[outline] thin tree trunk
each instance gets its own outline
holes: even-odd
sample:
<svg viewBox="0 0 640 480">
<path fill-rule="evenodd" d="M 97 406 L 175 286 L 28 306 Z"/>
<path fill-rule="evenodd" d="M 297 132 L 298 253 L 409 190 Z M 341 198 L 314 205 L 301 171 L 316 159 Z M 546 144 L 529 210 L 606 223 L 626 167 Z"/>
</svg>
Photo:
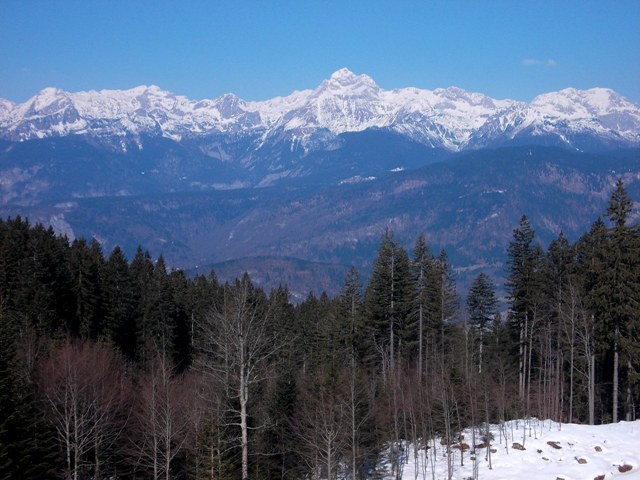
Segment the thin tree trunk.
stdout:
<svg viewBox="0 0 640 480">
<path fill-rule="evenodd" d="M 528 312 L 525 312 L 525 319 L 523 324 L 521 321 L 520 327 L 519 350 L 519 396 L 522 402 L 524 401 L 525 391 L 525 379 L 526 359 L 527 355 L 526 348 L 526 341 L 525 336 L 528 326 Z"/>
<path fill-rule="evenodd" d="M 333 480 L 332 471 L 332 443 L 331 438 L 328 434 L 327 443 L 327 479 L 329 480 Z"/>
<path fill-rule="evenodd" d="M 171 442 L 170 435 L 166 435 L 165 442 L 165 480 L 170 480 L 170 472 L 171 452 Z"/>
<path fill-rule="evenodd" d="M 618 340 L 619 332 L 618 327 L 616 327 L 614 343 L 614 350 L 613 383 L 613 401 L 612 422 L 617 424 L 618 420 L 618 401 L 619 379 L 619 363 Z"/>
<path fill-rule="evenodd" d="M 66 455 L 66 459 L 68 474 L 71 474 L 72 470 L 71 463 L 71 434 L 69 422 L 65 422 L 65 437 Z"/>
<path fill-rule="evenodd" d="M 422 381 L 423 357 L 423 310 L 422 299 L 420 299 L 419 312 L 419 342 L 418 365 L 417 374 L 419 385 Z M 422 281 L 422 271 L 421 269 L 420 278 L 421 283 Z"/>
<path fill-rule="evenodd" d="M 570 353 L 570 385 L 569 408 L 569 423 L 573 423 L 573 409 L 574 387 L 574 363 L 575 349 L 574 345 L 575 333 L 575 314 L 572 305 L 571 322 L 571 330 Z"/>
<path fill-rule="evenodd" d="M 392 254 L 391 259 L 391 288 L 390 311 L 390 371 L 395 368 L 394 347 L 394 331 L 395 309 L 395 269 L 395 254 Z"/>
<path fill-rule="evenodd" d="M 241 438 L 242 460 L 242 480 L 248 480 L 249 477 L 248 472 L 248 436 L 247 413 L 248 391 L 248 387 L 245 374 L 244 359 L 241 359 L 240 388 L 240 404 L 241 410 L 240 414 L 241 420 Z"/>
<path fill-rule="evenodd" d="M 156 430 L 158 426 L 158 421 L 156 420 L 157 408 L 156 404 L 157 398 L 157 387 L 156 383 L 157 379 L 154 375 L 153 380 L 152 404 L 151 407 L 151 418 L 153 445 L 153 476 L 154 480 L 158 480 L 159 477 L 158 452 L 159 447 L 158 442 L 158 436 Z"/>
<path fill-rule="evenodd" d="M 478 373 L 481 374 L 482 372 L 482 366 L 483 360 L 482 362 L 483 354 L 483 329 L 480 329 L 480 339 L 479 352 Z"/>
<path fill-rule="evenodd" d="M 631 386 L 631 382 L 627 380 L 627 388 L 626 407 L 625 420 L 630 421 L 634 420 L 635 415 L 633 411 L 632 393 Z M 630 372 L 632 371 L 632 364 L 630 360 L 631 359 L 627 359 L 627 371 Z"/>
<path fill-rule="evenodd" d="M 528 357 L 526 363 L 526 411 L 526 415 L 529 416 L 530 414 L 530 398 L 531 376 L 531 371 L 532 353 L 533 333 L 534 321 L 532 321 L 531 332 L 526 332 L 529 337 L 529 344 L 526 351 Z"/>
<path fill-rule="evenodd" d="M 77 402 L 74 401 L 74 408 L 73 423 L 75 444 L 74 453 L 74 459 L 73 476 L 74 480 L 78 480 L 78 472 L 80 460 L 79 456 L 80 452 L 78 425 L 79 420 L 77 413 Z"/>
<path fill-rule="evenodd" d="M 98 436 L 94 437 L 94 475 L 95 480 L 100 478 L 100 460 L 98 442 Z"/>
<path fill-rule="evenodd" d="M 357 448 L 356 439 L 357 435 L 356 430 L 356 412 L 355 389 L 355 354 L 353 350 L 353 344 L 352 347 L 351 370 L 351 383 L 350 387 L 351 401 L 351 428 L 352 458 L 352 480 L 356 480 L 357 466 Z"/>
<path fill-rule="evenodd" d="M 589 379 L 588 381 L 589 385 L 588 392 L 589 424 L 594 426 L 595 422 L 595 355 L 592 354 L 589 358 Z"/>
</svg>

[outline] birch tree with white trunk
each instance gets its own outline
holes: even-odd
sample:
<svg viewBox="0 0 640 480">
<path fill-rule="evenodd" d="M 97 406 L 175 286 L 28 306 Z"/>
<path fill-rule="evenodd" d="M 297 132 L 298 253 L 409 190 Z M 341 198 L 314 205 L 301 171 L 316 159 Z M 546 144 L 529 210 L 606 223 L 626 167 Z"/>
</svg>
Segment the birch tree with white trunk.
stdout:
<svg viewBox="0 0 640 480">
<path fill-rule="evenodd" d="M 249 424 L 252 388 L 266 378 L 268 361 L 279 349 L 279 340 L 275 338 L 270 325 L 271 315 L 267 299 L 251 283 L 246 273 L 243 278 L 230 285 L 225 285 L 222 304 L 215 307 L 213 311 L 200 322 L 199 367 L 222 383 L 226 392 L 229 412 L 238 420 L 232 424 L 239 429 L 242 471 L 241 476 L 242 480 L 249 479 Z"/>
</svg>

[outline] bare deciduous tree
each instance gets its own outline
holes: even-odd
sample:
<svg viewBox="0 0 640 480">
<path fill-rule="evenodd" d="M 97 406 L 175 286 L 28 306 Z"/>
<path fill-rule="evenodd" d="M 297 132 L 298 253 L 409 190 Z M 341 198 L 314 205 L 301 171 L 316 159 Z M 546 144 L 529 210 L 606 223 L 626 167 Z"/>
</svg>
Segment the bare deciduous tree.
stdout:
<svg viewBox="0 0 640 480">
<path fill-rule="evenodd" d="M 299 454 L 303 457 L 311 472 L 311 478 L 335 480 L 338 474 L 338 466 L 347 459 L 349 443 L 351 433 L 349 423 L 351 418 L 350 403 L 350 387 L 348 378 L 337 375 L 333 378 L 325 372 L 321 371 L 310 377 L 306 377 L 299 382 L 299 406 L 295 421 L 294 430 L 299 441 Z"/>
<path fill-rule="evenodd" d="M 92 478 L 101 478 L 103 464 L 106 456 L 119 439 L 127 418 L 128 382 L 124 376 L 124 363 L 119 355 L 109 346 L 86 341 L 78 341 L 66 340 L 43 364 L 39 373 L 39 382 L 50 414 L 49 419 L 55 427 L 66 455 L 67 477 L 76 480 L 85 471 L 93 469 Z"/>
<path fill-rule="evenodd" d="M 151 362 L 148 371 L 142 377 L 137 397 L 135 414 L 136 422 L 136 434 L 132 439 L 134 443 L 132 450 L 136 465 L 151 472 L 154 480 L 171 478 L 171 462 L 182 450 L 189 436 L 191 424 L 190 412 L 192 393 L 186 374 L 175 375 L 175 370 L 165 355 L 159 352 Z"/>
<path fill-rule="evenodd" d="M 252 285 L 246 274 L 241 280 L 237 280 L 234 284 L 225 286 L 223 304 L 214 309 L 214 311 L 200 322 L 201 337 L 199 365 L 202 369 L 212 375 L 223 384 L 227 394 L 228 409 L 240 420 L 234 424 L 240 429 L 240 444 L 242 459 L 242 480 L 248 479 L 249 457 L 249 404 L 251 388 L 265 378 L 267 361 L 279 350 L 279 341 L 275 338 L 270 328 L 270 310 L 266 300 Z"/>
</svg>

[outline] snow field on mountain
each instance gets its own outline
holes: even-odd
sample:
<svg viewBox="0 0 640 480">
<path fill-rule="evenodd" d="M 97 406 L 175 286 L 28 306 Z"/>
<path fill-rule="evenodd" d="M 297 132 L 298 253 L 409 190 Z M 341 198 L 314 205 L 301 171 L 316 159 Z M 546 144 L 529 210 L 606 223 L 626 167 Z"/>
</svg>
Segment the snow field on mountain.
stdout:
<svg viewBox="0 0 640 480">
<path fill-rule="evenodd" d="M 464 480 L 474 478 L 474 463 L 477 463 L 477 478 L 484 480 L 568 480 L 619 479 L 640 480 L 640 421 L 601 425 L 560 424 L 549 420 L 541 421 L 534 419 L 509 421 L 502 425 L 491 425 L 490 430 L 493 436 L 490 470 L 486 448 L 477 448 L 474 455 L 471 429 L 467 429 L 461 442 L 452 444 L 451 450 L 453 457 L 453 480 Z M 447 463 L 446 448 L 438 439 L 431 443 L 425 458 L 425 449 L 415 451 L 412 445 L 406 448 L 403 453 L 405 463 L 402 469 L 402 480 L 431 479 L 447 479 Z M 476 430 L 476 444 L 482 443 L 483 432 Z M 523 445 L 524 451 L 513 447 L 515 443 Z M 432 454 L 435 445 L 436 455 Z"/>
</svg>

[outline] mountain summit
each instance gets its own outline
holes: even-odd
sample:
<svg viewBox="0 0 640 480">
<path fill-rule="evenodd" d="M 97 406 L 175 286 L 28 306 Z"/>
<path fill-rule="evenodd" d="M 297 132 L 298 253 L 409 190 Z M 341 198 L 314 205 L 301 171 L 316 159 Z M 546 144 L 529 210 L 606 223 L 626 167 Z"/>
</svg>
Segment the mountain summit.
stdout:
<svg viewBox="0 0 640 480">
<path fill-rule="evenodd" d="M 323 90 L 338 93 L 348 94 L 363 93 L 366 91 L 376 92 L 380 89 L 372 78 L 365 74 L 358 75 L 345 68 L 343 68 L 333 73 L 327 80 L 322 82 L 318 90 Z"/>
</svg>

